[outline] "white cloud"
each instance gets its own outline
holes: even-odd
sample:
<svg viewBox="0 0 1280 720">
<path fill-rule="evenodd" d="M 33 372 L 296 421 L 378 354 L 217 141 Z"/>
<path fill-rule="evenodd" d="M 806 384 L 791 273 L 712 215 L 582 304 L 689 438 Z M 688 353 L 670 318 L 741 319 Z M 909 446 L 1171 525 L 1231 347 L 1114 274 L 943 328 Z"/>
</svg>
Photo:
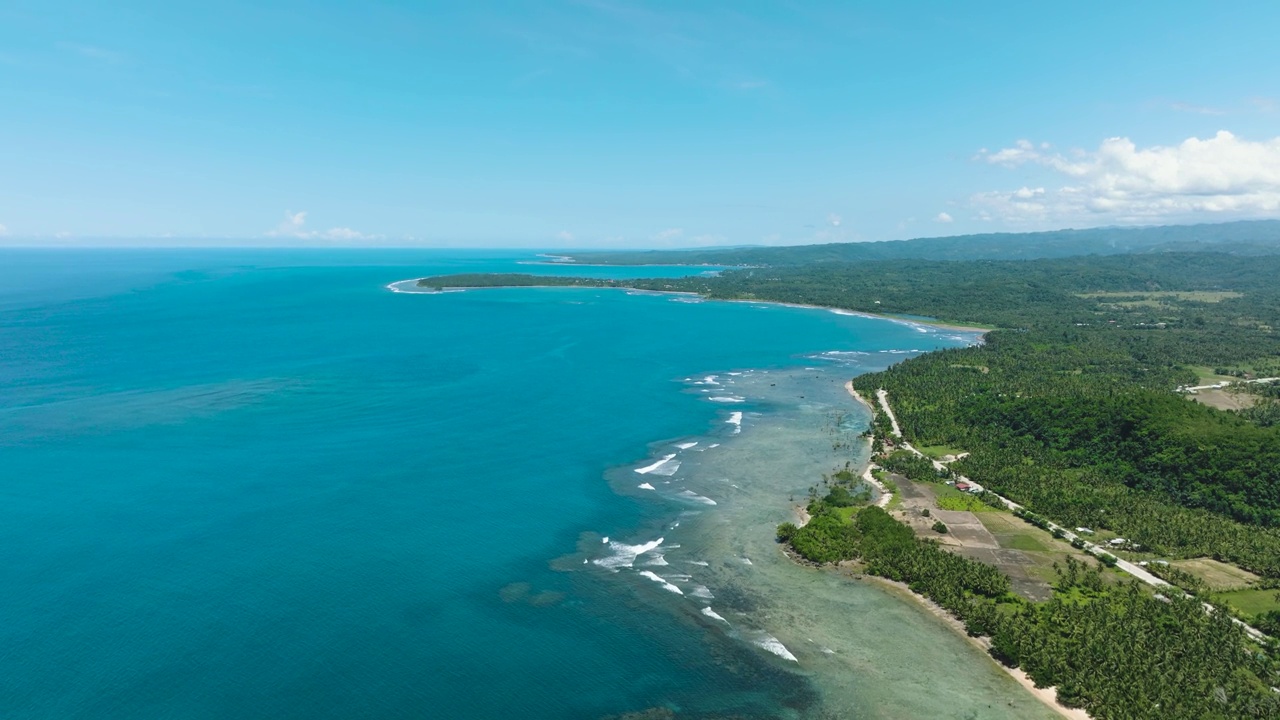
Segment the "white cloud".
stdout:
<svg viewBox="0 0 1280 720">
<path fill-rule="evenodd" d="M 556 234 L 556 238 L 560 240 L 566 242 L 570 242 L 574 240 L 574 235 L 567 230 L 563 230 Z"/>
<path fill-rule="evenodd" d="M 1275 98 L 1263 97 L 1254 97 L 1249 99 L 1249 104 L 1253 106 L 1257 111 L 1264 113 L 1274 113 L 1280 110 L 1280 101 Z"/>
<path fill-rule="evenodd" d="M 284 220 L 274 229 L 265 233 L 269 237 L 286 237 L 302 239 L 359 240 L 368 240 L 379 239 L 383 236 L 366 234 L 348 227 L 335 227 L 325 231 L 313 231 L 305 228 L 307 211 L 294 212 L 286 211 Z"/>
<path fill-rule="evenodd" d="M 833 227 L 839 227 L 842 222 L 842 217 L 835 213 L 830 213 L 827 218 L 828 223 Z"/>
<path fill-rule="evenodd" d="M 8 235 L 8 229 L 5 225 L 1 224 L 0 225 L 0 236 L 4 236 Z"/>
<path fill-rule="evenodd" d="M 291 211 L 286 211 L 285 218 L 274 230 L 268 231 L 267 236 L 301 237 L 305 236 L 304 226 L 306 221 L 307 212 L 303 211 L 295 213 Z"/>
<path fill-rule="evenodd" d="M 935 218 L 935 221 L 941 223 L 949 223 L 953 222 L 953 217 L 948 213 L 944 211 L 939 213 Z"/>
<path fill-rule="evenodd" d="M 1094 151 L 1077 150 L 1067 155 L 1021 140 L 1013 147 L 977 155 L 980 161 L 1008 168 L 1042 167 L 1067 178 L 1067 183 L 1056 189 L 1022 187 L 1017 190 L 979 193 L 970 200 L 981 211 L 1009 221 L 1042 221 L 1105 220 L 1111 222 L 1135 222 L 1184 218 L 1206 214 L 1246 217 L 1280 213 L 1280 137 L 1262 141 L 1245 141 L 1225 130 L 1208 139 L 1190 138 L 1177 145 L 1139 148 L 1129 138 L 1108 138 Z"/>
<path fill-rule="evenodd" d="M 1223 110 L 1211 107 L 1179 102 L 1170 103 L 1170 108 L 1176 111 L 1196 114 L 1220 116 L 1227 114 Z"/>
<path fill-rule="evenodd" d="M 331 239 L 366 239 L 370 237 L 362 233 L 346 227 L 333 228 L 325 232 L 324 236 Z"/>
<path fill-rule="evenodd" d="M 655 234 L 652 239 L 656 241 L 668 241 L 673 240 L 681 236 L 684 232 L 683 228 L 667 228 Z"/>
</svg>

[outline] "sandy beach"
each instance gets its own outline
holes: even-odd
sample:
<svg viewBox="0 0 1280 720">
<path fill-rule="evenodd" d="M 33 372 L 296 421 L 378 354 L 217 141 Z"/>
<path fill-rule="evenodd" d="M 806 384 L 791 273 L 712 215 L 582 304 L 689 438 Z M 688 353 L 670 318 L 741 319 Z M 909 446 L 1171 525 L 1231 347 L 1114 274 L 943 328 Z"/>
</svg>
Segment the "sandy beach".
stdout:
<svg viewBox="0 0 1280 720">
<path fill-rule="evenodd" d="M 968 635 L 962 622 L 928 598 L 914 592 L 904 583 L 872 575 L 850 574 L 856 578 L 866 580 L 889 589 L 898 595 L 916 602 L 973 645 L 987 652 L 991 646 L 987 638 L 976 638 Z M 1093 720 L 1085 710 L 1078 708 L 1070 708 L 1058 702 L 1055 687 L 1038 688 L 1030 677 L 1020 668 L 1010 668 L 990 658 L 991 663 L 1000 668 L 1031 694 L 1062 717 L 1071 720 Z"/>
<path fill-rule="evenodd" d="M 861 577 L 893 589 L 919 603 L 974 645 L 981 648 L 985 652 L 991 647 L 986 638 L 975 638 L 968 635 L 962 623 L 943 608 L 924 596 L 911 591 L 907 584 L 869 575 Z M 1091 720 L 1091 716 L 1083 709 L 1067 707 L 1058 702 L 1055 688 L 1037 688 L 1032 680 L 1021 668 L 1010 668 L 992 659 L 992 662 L 1003 670 L 1029 692 L 1060 715 L 1071 720 Z M 855 390 L 851 380 L 844 386 L 853 399 L 866 407 L 869 411 L 874 412 L 874 407 Z M 883 490 L 883 486 L 870 475 L 870 463 L 863 479 L 873 482 Z"/>
<path fill-rule="evenodd" d="M 824 306 L 777 301 L 707 298 L 698 293 L 681 291 L 650 290 L 623 286 L 563 285 L 525 285 L 470 287 L 453 287 L 442 289 L 418 289 L 416 284 L 421 278 L 414 278 L 390 283 L 384 287 L 392 292 L 412 294 L 437 294 L 445 292 L 504 289 L 551 289 L 555 288 L 620 290 L 650 294 L 697 297 L 709 302 L 729 302 L 777 306 L 802 309 L 821 310 L 852 316 L 889 321 L 910 326 L 932 327 L 943 330 L 984 334 L 994 328 L 969 326 L 930 320 L 907 319 L 891 315 Z"/>
</svg>

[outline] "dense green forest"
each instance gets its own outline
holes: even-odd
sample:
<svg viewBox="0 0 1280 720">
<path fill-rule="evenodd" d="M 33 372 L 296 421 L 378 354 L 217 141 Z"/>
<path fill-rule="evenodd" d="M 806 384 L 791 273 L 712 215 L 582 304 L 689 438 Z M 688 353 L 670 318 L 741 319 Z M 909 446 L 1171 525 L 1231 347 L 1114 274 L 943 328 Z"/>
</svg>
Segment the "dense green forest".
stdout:
<svg viewBox="0 0 1280 720">
<path fill-rule="evenodd" d="M 858 559 L 868 573 L 904 583 L 962 620 L 970 635 L 989 637 L 991 655 L 1004 664 L 1021 668 L 1041 686 L 1057 686 L 1059 700 L 1069 706 L 1086 708 L 1095 719 L 1160 718 L 1212 719 L 1271 718 L 1280 716 L 1280 699 L 1268 686 L 1276 681 L 1277 667 L 1269 655 L 1251 650 L 1243 631 L 1223 612 L 1208 613 L 1196 599 L 1155 597 L 1135 583 L 1104 583 L 1101 565 L 1080 563 L 1069 556 L 1058 570 L 1052 598 L 1044 603 L 1031 603 L 1011 593 L 1009 579 L 993 567 L 943 550 L 934 542 L 917 538 L 911 529 L 877 507 L 865 507 L 845 521 L 825 499 L 810 503 L 811 521 L 801 528 L 787 522 L 778 527 L 778 538 L 808 560 L 823 563 Z"/>
<path fill-rule="evenodd" d="M 1192 368 L 1280 358 L 1280 295 L 1280 257 L 1245 257 L 1214 253 L 1167 253 L 1022 261 L 834 263 L 806 267 L 736 270 L 719 277 L 633 282 L 638 287 L 702 292 L 705 296 L 800 302 L 860 310 L 923 315 L 998 326 L 980 346 L 930 353 L 853 381 L 864 395 L 887 388 L 906 436 L 918 444 L 960 447 L 972 453 L 953 468 L 1063 524 L 1110 529 L 1157 552 L 1175 556 L 1211 555 L 1271 577 L 1280 576 L 1280 430 L 1263 417 L 1219 411 L 1185 400 L 1174 388 L 1197 382 Z"/>
<path fill-rule="evenodd" d="M 1029 233 L 1002 233 L 878 242 L 835 243 L 786 247 L 748 247 L 616 252 L 572 252 L 573 258 L 579 263 L 626 265 L 664 264 L 691 264 L 772 266 L 801 265 L 823 262 L 855 262 L 928 258 L 935 260 L 1022 259 L 1049 258 L 1095 254 L 1100 255 L 1151 252 L 1215 250 L 1243 254 L 1267 254 L 1280 252 L 1280 221 L 1246 221 L 1221 224 L 1132 228 L 1101 228 Z"/>
<path fill-rule="evenodd" d="M 954 469 L 1060 523 L 1110 529 L 1156 552 L 1174 556 L 1211 555 L 1270 577 L 1280 577 L 1280 431 L 1266 410 L 1235 414 L 1193 404 L 1173 390 L 1198 382 L 1192 368 L 1275 364 L 1280 352 L 1280 257 L 1201 253 L 1154 253 L 1019 261 L 944 262 L 913 260 L 739 269 L 714 277 L 619 281 L 523 276 L 455 276 L 423 280 L 423 285 L 466 286 L 522 284 L 630 287 L 700 293 L 708 297 L 796 302 L 871 312 L 913 314 L 998 327 L 978 346 L 929 353 L 853 381 L 864 395 L 887 388 L 906 436 L 917 444 L 959 447 L 972 453 Z"/>
</svg>

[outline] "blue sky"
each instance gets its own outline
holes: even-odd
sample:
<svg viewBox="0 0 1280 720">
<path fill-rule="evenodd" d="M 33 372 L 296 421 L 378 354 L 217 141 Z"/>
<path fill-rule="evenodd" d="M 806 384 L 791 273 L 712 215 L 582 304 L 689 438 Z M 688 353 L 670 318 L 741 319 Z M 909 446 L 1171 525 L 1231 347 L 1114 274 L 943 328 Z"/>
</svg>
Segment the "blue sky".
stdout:
<svg viewBox="0 0 1280 720">
<path fill-rule="evenodd" d="M 0 5 L 0 225 L 8 242 L 74 242 L 98 237 L 179 243 L 215 239 L 238 243 L 537 247 L 661 247 L 858 240 L 1099 225 L 1215 221 L 1280 215 L 1280 14 L 1278 2 L 723 2 L 243 2 L 7 1 Z"/>
</svg>

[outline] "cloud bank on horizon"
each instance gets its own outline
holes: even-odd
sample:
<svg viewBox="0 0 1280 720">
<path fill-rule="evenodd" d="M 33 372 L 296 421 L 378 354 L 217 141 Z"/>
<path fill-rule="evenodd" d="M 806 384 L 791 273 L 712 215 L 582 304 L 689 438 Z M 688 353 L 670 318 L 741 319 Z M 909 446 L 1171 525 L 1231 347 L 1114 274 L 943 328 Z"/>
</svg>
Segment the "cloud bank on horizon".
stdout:
<svg viewBox="0 0 1280 720">
<path fill-rule="evenodd" d="M 870 4 L 818 0 L 798 6 L 596 0 L 507 7 L 501 12 L 464 4 L 393 9 L 342 0 L 322 5 L 284 0 L 245 13 L 233 4 L 172 7 L 137 1 L 45 0 L 0 18 L 0 244 L 225 241 L 230 244 L 610 248 L 815 243 L 1107 225 L 1164 224 L 1280 217 L 1280 50 L 1272 35 L 1280 23 L 1280 3 L 1244 0 L 1227 13 L 1206 0 L 1168 0 L 1155 12 L 1141 4 L 1034 6 L 1002 0 L 971 7 L 931 0 Z"/>
<path fill-rule="evenodd" d="M 1208 139 L 1190 138 L 1176 145 L 1139 148 L 1127 137 L 1106 138 L 1095 151 L 1077 150 L 1067 155 L 1054 151 L 1048 143 L 1035 144 L 1026 140 L 996 152 L 979 151 L 978 160 L 1014 170 L 1030 165 L 1049 169 L 1066 182 L 1054 188 L 1022 186 L 1016 190 L 980 192 L 971 197 L 970 204 L 983 220 L 999 219 L 1011 223 L 1156 223 L 1173 221 L 1272 217 L 1280 212 L 1280 136 L 1261 141 L 1244 140 L 1223 129 Z"/>
</svg>

